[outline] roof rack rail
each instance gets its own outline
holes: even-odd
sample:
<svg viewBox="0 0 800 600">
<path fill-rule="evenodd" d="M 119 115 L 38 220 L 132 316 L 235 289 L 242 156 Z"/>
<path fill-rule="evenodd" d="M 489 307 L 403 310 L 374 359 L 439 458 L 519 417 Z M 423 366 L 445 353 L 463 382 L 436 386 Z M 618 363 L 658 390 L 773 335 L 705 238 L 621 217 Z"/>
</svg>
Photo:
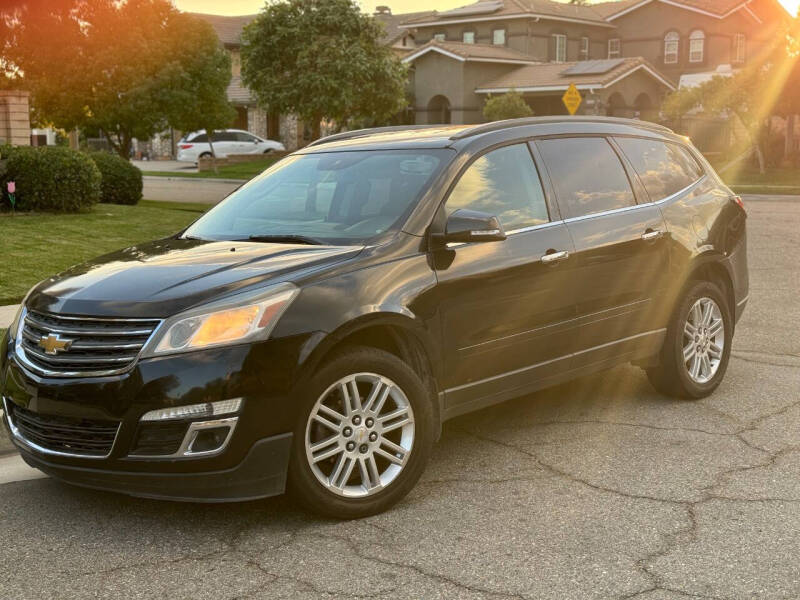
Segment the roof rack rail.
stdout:
<svg viewBox="0 0 800 600">
<path fill-rule="evenodd" d="M 631 125 L 663 133 L 674 133 L 669 129 L 661 125 L 645 121 L 635 120 L 616 117 L 588 116 L 543 116 L 541 117 L 529 117 L 497 121 L 489 123 L 477 125 L 453 134 L 449 139 L 454 140 L 463 139 L 474 136 L 521 126 L 574 121 L 584 122 L 611 123 Z"/>
<path fill-rule="evenodd" d="M 319 139 L 312 142 L 305 147 L 317 146 L 328 143 L 361 137 L 374 134 L 413 130 L 428 129 L 442 127 L 441 125 L 400 125 L 396 126 L 389 126 L 360 129 L 333 134 Z"/>
</svg>

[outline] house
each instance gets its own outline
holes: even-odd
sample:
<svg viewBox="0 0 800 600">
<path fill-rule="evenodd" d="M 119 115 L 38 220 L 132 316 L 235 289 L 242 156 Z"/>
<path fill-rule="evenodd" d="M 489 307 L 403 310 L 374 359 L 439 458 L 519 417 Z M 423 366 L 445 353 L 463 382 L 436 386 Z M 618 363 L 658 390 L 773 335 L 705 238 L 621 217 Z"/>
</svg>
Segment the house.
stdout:
<svg viewBox="0 0 800 600">
<path fill-rule="evenodd" d="M 482 121 L 481 110 L 487 95 L 515 89 L 521 92 L 537 114 L 563 114 L 567 111 L 559 99 L 570 84 L 575 83 L 584 98 L 579 113 L 649 118 L 656 118 L 664 94 L 677 87 L 682 76 L 712 73 L 725 64 L 737 69 L 764 50 L 789 16 L 777 0 L 620 0 L 587 5 L 561 3 L 550 0 L 482 0 L 460 8 L 410 18 L 402 24 L 419 46 L 402 58 L 411 68 L 410 86 L 415 101 L 414 110 L 416 123 L 452 122 L 465 123 Z"/>
</svg>

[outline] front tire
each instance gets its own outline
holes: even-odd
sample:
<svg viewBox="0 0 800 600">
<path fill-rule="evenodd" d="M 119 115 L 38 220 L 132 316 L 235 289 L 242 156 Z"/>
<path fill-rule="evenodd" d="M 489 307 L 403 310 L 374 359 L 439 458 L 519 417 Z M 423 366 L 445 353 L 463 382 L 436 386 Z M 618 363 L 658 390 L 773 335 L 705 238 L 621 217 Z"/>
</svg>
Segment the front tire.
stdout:
<svg viewBox="0 0 800 600">
<path fill-rule="evenodd" d="M 421 380 L 408 365 L 392 354 L 373 348 L 351 348 L 343 351 L 311 377 L 299 391 L 299 415 L 295 426 L 288 478 L 288 490 L 310 510 L 328 516 L 345 519 L 364 517 L 384 511 L 404 497 L 413 487 L 421 475 L 430 455 L 434 438 L 433 415 L 430 396 Z"/>
<path fill-rule="evenodd" d="M 693 399 L 699 399 L 710 395 L 720 384 L 728 367 L 733 335 L 733 321 L 727 298 L 716 284 L 705 281 L 694 281 L 689 283 L 673 315 L 668 327 L 665 342 L 660 355 L 659 366 L 647 369 L 648 379 L 658 391 L 669 396 Z"/>
</svg>

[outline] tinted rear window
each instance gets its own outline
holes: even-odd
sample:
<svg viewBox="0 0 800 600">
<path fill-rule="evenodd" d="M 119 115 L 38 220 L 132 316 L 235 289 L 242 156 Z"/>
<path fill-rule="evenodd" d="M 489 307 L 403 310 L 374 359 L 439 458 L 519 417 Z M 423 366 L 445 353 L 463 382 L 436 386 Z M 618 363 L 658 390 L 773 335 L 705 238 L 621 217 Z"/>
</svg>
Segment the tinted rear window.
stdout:
<svg viewBox="0 0 800 600">
<path fill-rule="evenodd" d="M 616 138 L 618 143 L 638 174 L 652 201 L 657 201 L 670 196 L 684 189 L 701 178 L 703 173 L 697 162 L 691 155 L 687 149 L 679 145 L 650 139 L 634 138 Z"/>
<path fill-rule="evenodd" d="M 635 205 L 635 198 L 626 173 L 617 154 L 605 138 L 591 137 L 589 138 L 563 138 L 542 140 L 537 143 L 540 149 L 555 188 L 558 202 L 564 217 L 576 217 Z"/>
</svg>

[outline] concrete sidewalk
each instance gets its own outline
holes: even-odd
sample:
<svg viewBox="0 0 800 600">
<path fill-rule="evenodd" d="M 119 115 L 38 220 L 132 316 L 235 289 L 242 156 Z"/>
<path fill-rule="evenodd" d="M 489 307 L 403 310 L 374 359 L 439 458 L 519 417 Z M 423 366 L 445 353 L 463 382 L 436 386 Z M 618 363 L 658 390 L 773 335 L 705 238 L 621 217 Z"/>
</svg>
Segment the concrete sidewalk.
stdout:
<svg viewBox="0 0 800 600">
<path fill-rule="evenodd" d="M 15 315 L 20 305 L 10 305 L 8 306 L 0 306 L 0 329 L 4 329 L 8 327 Z"/>
<path fill-rule="evenodd" d="M 200 179 L 173 177 L 151 176 L 144 176 L 143 197 L 149 200 L 191 203 L 198 203 L 215 204 L 247 181 L 241 180 L 217 179 Z"/>
</svg>

